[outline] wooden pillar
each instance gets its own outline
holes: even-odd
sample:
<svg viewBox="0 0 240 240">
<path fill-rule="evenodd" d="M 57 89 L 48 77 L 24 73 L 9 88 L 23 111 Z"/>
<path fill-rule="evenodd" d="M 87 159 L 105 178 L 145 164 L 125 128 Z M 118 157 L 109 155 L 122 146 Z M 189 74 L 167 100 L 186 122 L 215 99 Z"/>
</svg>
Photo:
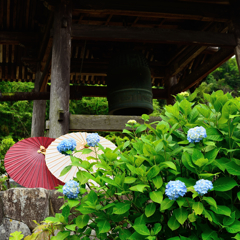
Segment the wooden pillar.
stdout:
<svg viewBox="0 0 240 240">
<path fill-rule="evenodd" d="M 46 104 L 46 100 L 34 100 L 33 103 L 32 125 L 31 128 L 31 137 L 37 137 L 44 136 L 45 124 L 45 120 Z M 40 90 L 40 81 L 42 74 L 38 68 L 36 75 L 35 82 L 35 86 L 34 90 L 35 92 L 39 92 Z"/>
<path fill-rule="evenodd" d="M 72 14 L 72 7 L 71 0 L 58 0 L 55 8 L 53 30 L 53 41 L 52 54 L 51 77 L 50 107 L 50 124 L 49 137 L 56 138 L 69 132 L 69 109 L 70 87 L 70 69 L 71 47 L 71 36 Z"/>
<path fill-rule="evenodd" d="M 177 80 L 176 76 L 173 76 L 168 78 L 169 79 L 166 85 L 168 97 L 167 100 L 167 105 L 173 105 L 175 103 L 175 99 L 172 95 L 171 91 L 171 87 L 175 85 L 176 83 L 177 85 Z"/>
<path fill-rule="evenodd" d="M 236 58 L 239 71 L 240 74 L 240 16 L 239 18 L 240 5 L 239 1 L 233 0 L 230 1 L 231 5 L 233 14 L 232 21 L 234 29 L 234 33 L 237 41 L 237 45 L 234 50 Z"/>
</svg>

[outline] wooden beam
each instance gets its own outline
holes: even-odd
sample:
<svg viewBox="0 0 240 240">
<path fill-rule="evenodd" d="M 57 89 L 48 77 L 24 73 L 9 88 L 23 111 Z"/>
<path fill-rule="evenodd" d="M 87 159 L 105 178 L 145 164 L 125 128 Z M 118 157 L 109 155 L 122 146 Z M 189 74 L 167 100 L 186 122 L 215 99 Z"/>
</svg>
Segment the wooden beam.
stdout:
<svg viewBox="0 0 240 240">
<path fill-rule="evenodd" d="M 22 44 L 24 45 L 28 43 L 34 43 L 38 41 L 38 34 L 34 32 L 9 32 L 1 31 L 0 38 L 0 44 L 6 44 L 17 45 Z"/>
<path fill-rule="evenodd" d="M 70 89 L 70 99 L 73 100 L 81 100 L 83 96 L 84 97 L 107 97 L 107 87 L 84 86 L 83 86 L 71 86 Z M 50 87 L 47 92 L 24 92 L 0 93 L 0 101 L 12 101 L 31 100 L 49 100 L 50 98 Z M 154 100 L 155 99 L 167 99 L 167 92 L 163 89 L 154 89 L 153 87 L 152 91 Z"/>
<path fill-rule="evenodd" d="M 231 18 L 231 14 L 229 10 L 229 6 L 212 4 L 201 3 L 193 2 L 166 1 L 157 1 L 151 0 L 147 1 L 141 0 L 132 0 L 130 5 L 128 0 L 101 0 L 103 1 L 95 0 L 83 0 L 81 1 L 74 1 L 74 12 L 92 14 L 107 14 L 132 16 L 147 17 L 163 18 L 178 19 L 185 19 L 203 21 L 212 21 L 225 22 Z"/>
<path fill-rule="evenodd" d="M 42 100 L 38 101 L 34 100 L 36 101 L 33 101 L 32 123 L 31 128 L 31 137 L 39 137 L 44 136 L 45 124 L 46 106 L 46 100 Z M 38 64 L 37 69 L 38 67 L 36 75 L 34 92 L 29 93 L 32 94 L 33 94 L 35 98 L 36 93 L 37 94 L 39 94 L 40 86 L 40 82 L 41 76 L 40 67 Z"/>
<path fill-rule="evenodd" d="M 95 59 L 89 60 L 90 59 L 85 59 L 83 60 L 82 71 L 80 72 L 84 73 L 88 73 L 92 74 L 96 73 L 101 74 L 107 74 L 108 71 L 109 61 L 105 60 L 99 60 Z M 156 62 L 149 62 L 149 66 L 151 73 L 152 77 L 158 78 L 166 76 L 165 75 L 165 69 L 163 66 L 159 66 Z M 81 66 L 82 62 L 82 59 L 79 60 L 73 59 L 71 61 L 71 73 L 79 73 L 80 71 Z"/>
<path fill-rule="evenodd" d="M 143 120 L 138 116 L 129 116 L 107 115 L 70 115 L 70 131 L 121 131 L 126 128 L 125 124 L 131 119 L 131 120 L 135 120 L 139 123 L 143 123 Z M 157 121 L 161 121 L 161 117 L 150 117 L 149 123 Z M 49 121 L 46 121 L 46 129 L 49 129 Z"/>
<path fill-rule="evenodd" d="M 72 16 L 72 0 L 63 0 L 57 2 L 54 12 L 53 35 L 52 57 L 51 80 L 50 105 L 50 114 L 49 112 L 50 124 L 49 137 L 56 138 L 69 132 L 69 110 L 70 88 L 70 72 L 71 50 L 71 38 Z M 59 118 L 59 113 L 64 113 L 60 120 Z"/>
<path fill-rule="evenodd" d="M 81 25 L 76 24 L 72 26 L 72 37 L 75 39 L 89 39 L 105 41 L 119 41 L 142 42 L 162 43 L 183 44 L 191 44 L 209 46 L 214 46 L 235 47 L 237 43 L 233 34 L 206 32 L 196 31 L 164 29 L 156 28 L 137 28 L 133 27 L 107 26 L 101 26 Z"/>
<path fill-rule="evenodd" d="M 171 88 L 171 94 L 174 95 L 183 91 L 185 91 L 196 84 L 221 65 L 226 61 L 233 56 L 235 50 L 226 48 L 227 49 L 222 49 L 213 55 L 212 56 L 209 60 L 205 62 L 193 72 L 190 74 L 184 79 L 176 85 Z"/>
</svg>

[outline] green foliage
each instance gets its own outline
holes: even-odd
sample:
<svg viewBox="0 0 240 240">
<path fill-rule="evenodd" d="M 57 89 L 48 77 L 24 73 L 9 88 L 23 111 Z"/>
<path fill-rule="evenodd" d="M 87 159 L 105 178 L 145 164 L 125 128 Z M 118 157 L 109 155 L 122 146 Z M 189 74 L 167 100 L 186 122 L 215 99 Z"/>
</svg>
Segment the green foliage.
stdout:
<svg viewBox="0 0 240 240">
<path fill-rule="evenodd" d="M 6 173 L 4 166 L 4 157 L 10 147 L 15 143 L 12 138 L 8 137 L 9 138 L 5 138 L 1 141 L 0 146 L 0 177 L 1 175 Z"/>
<path fill-rule="evenodd" d="M 103 155 L 98 155 L 98 160 L 91 165 L 85 164 L 83 160 L 74 158 L 73 165 L 80 164 L 86 171 L 79 170 L 74 180 L 79 182 L 81 189 L 78 199 L 70 200 L 65 197 L 65 202 L 62 208 L 62 212 L 46 219 L 50 222 L 61 224 L 62 230 L 52 240 L 65 239 L 89 239 L 93 228 L 96 233 L 96 238 L 103 240 L 109 239 L 122 240 L 145 239 L 155 240 L 192 239 L 215 240 L 238 239 L 240 235 L 240 212 L 238 208 L 240 193 L 238 188 L 240 181 L 240 160 L 239 155 L 240 147 L 240 98 L 234 98 L 229 94 L 225 94 L 220 90 L 209 95 L 204 93 L 204 97 L 208 104 L 202 104 L 194 101 L 194 94 L 187 97 L 177 95 L 177 102 L 172 106 L 166 106 L 161 122 L 156 122 L 148 125 L 146 115 L 144 124 L 125 125 L 132 128 L 132 131 L 124 131 L 129 138 L 118 142 L 118 148 L 113 150 L 99 146 L 103 151 Z M 181 180 L 187 187 L 187 193 L 176 200 L 170 200 L 165 194 L 166 184 L 171 180 Z M 188 143 L 187 138 L 188 129 L 201 125 L 207 130 L 207 137 L 198 143 Z M 202 196 L 195 191 L 193 186 L 200 179 L 212 180 L 214 188 L 206 194 Z M 89 179 L 95 182 L 95 185 L 87 183 Z M 74 217 L 75 213 L 82 214 Z M 93 171 L 93 165 L 97 170 Z M 74 235 L 69 234 L 73 231 Z"/>
</svg>

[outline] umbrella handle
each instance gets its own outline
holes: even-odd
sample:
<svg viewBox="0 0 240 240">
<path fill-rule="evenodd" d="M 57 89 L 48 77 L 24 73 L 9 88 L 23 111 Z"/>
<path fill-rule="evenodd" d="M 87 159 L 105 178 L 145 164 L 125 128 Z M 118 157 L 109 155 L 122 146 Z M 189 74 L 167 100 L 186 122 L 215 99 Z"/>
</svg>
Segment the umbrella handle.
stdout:
<svg viewBox="0 0 240 240">
<path fill-rule="evenodd" d="M 46 148 L 44 146 L 40 146 L 40 149 L 36 152 L 41 153 L 44 155 L 46 154 Z"/>
</svg>

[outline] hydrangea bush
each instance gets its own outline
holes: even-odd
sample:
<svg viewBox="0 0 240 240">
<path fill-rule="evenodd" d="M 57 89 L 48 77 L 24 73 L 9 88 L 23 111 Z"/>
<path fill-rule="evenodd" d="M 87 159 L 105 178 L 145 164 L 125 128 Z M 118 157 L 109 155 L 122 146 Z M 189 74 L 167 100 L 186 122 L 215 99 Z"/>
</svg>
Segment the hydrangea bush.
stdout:
<svg viewBox="0 0 240 240">
<path fill-rule="evenodd" d="M 204 93 L 204 97 L 208 104 L 198 104 L 194 102 L 196 92 L 188 96 L 177 95 L 175 105 L 165 106 L 165 113 L 161 116 L 162 121 L 149 124 L 147 115 L 143 115 L 144 125 L 131 121 L 125 125 L 133 131 L 124 130 L 130 140 L 123 142 L 118 142 L 118 147 L 114 150 L 102 147 L 97 140 L 97 134 L 94 138 L 94 148 L 100 148 L 104 153 L 97 158 L 87 157 L 96 161 L 92 163 L 71 156 L 72 166 L 82 167 L 77 173 L 73 187 L 68 182 L 61 190 L 65 195 L 65 203 L 62 207 L 62 213 L 44 220 L 61 224 L 63 230 L 50 239 L 55 240 L 63 239 L 74 240 L 82 239 L 89 240 L 94 229 L 96 233 L 96 239 L 107 240 L 140 240 L 144 239 L 153 240 L 215 240 L 240 239 L 240 191 L 239 187 L 240 179 L 240 103 L 239 98 L 234 99 L 230 94 L 224 94 L 221 90 L 209 95 Z M 93 149 L 82 149 L 82 154 L 87 154 Z M 68 171 L 69 167 L 63 170 L 63 175 Z M 98 171 L 93 173 L 94 164 Z M 97 184 L 90 184 L 89 179 Z M 79 194 L 75 191 L 79 186 Z"/>
</svg>

